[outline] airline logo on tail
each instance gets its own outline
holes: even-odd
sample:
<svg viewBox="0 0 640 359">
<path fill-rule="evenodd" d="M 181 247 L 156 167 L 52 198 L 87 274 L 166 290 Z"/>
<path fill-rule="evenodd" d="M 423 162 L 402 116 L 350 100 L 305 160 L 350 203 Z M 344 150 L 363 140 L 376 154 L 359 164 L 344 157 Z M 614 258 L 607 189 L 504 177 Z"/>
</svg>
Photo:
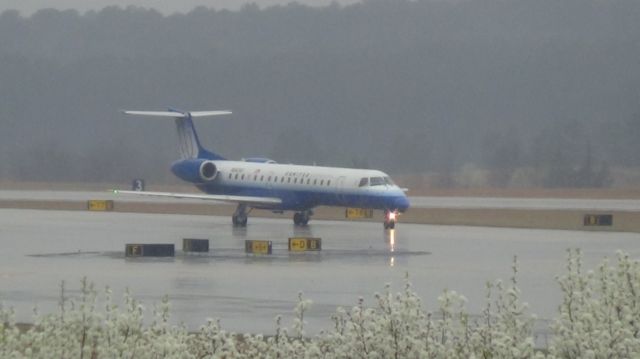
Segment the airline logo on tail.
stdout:
<svg viewBox="0 0 640 359">
<path fill-rule="evenodd" d="M 181 159 L 191 159 L 200 157 L 200 152 L 202 148 L 199 142 L 196 134 L 193 128 L 193 124 L 190 117 L 185 118 L 179 118 L 175 120 L 178 136 L 178 147 Z"/>
</svg>

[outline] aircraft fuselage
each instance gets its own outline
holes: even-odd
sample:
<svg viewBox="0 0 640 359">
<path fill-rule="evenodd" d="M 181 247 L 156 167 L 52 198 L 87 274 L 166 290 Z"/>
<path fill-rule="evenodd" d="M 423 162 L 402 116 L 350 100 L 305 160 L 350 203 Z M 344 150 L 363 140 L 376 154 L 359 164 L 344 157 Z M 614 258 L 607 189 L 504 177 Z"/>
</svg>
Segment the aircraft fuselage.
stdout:
<svg viewBox="0 0 640 359">
<path fill-rule="evenodd" d="M 403 191 L 391 181 L 388 175 L 380 171 L 332 167 L 310 166 L 221 160 L 212 162 L 216 165 L 217 172 L 213 180 L 195 184 L 202 191 L 209 194 L 222 194 L 243 196 L 272 197 L 280 198 L 283 203 L 275 205 L 254 206 L 265 209 L 303 211 L 318 206 L 335 206 L 368 208 L 404 211 L 409 207 L 409 202 Z"/>
</svg>

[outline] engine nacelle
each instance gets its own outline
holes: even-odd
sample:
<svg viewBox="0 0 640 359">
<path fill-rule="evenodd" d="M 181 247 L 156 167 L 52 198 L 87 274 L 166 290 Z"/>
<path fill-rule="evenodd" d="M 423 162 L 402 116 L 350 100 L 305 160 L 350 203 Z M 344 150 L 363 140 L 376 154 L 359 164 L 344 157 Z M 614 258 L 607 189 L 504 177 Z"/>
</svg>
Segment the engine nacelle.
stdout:
<svg viewBox="0 0 640 359">
<path fill-rule="evenodd" d="M 185 181 L 193 183 L 204 183 L 213 181 L 217 177 L 218 171 L 217 167 L 214 161 L 201 159 L 188 159 L 175 162 L 171 168 L 172 172 L 178 177 Z"/>
</svg>

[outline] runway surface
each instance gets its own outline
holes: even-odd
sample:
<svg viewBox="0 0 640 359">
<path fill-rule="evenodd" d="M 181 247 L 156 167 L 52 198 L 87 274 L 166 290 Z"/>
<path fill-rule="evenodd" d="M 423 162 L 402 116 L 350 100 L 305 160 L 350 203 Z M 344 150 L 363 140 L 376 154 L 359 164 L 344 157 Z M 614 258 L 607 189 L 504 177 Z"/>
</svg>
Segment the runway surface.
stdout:
<svg viewBox="0 0 640 359">
<path fill-rule="evenodd" d="M 86 276 L 100 288 L 110 285 L 118 299 L 126 286 L 150 309 L 165 293 L 170 296 L 175 322 L 184 322 L 194 330 L 208 317 L 220 318 L 224 329 L 235 331 L 273 333 L 275 315 L 282 314 L 286 325 L 291 325 L 291 315 L 299 290 L 314 302 L 307 316 L 309 334 L 330 327 L 329 317 L 338 306 L 351 307 L 363 296 L 366 304 L 375 305 L 373 294 L 384 290 L 385 283 L 391 283 L 394 291 L 401 290 L 406 272 L 428 309 L 435 310 L 438 297 L 445 288 L 458 291 L 468 298 L 468 309 L 478 314 L 484 306 L 485 283 L 500 278 L 506 280 L 510 277 L 513 256 L 517 254 L 520 265 L 519 281 L 524 300 L 530 303 L 531 311 L 542 318 L 554 317 L 561 293 L 553 277 L 564 272 L 566 248 L 581 248 L 585 256 L 585 265 L 591 268 L 605 256 L 614 256 L 618 248 L 640 258 L 640 234 L 418 225 L 401 223 L 394 232 L 384 231 L 380 223 L 315 221 L 306 229 L 296 229 L 288 219 L 251 218 L 247 229 L 233 229 L 228 218 L 209 216 L 79 212 L 0 209 L 0 301 L 17 308 L 19 321 L 31 321 L 32 307 L 37 305 L 41 312 L 53 312 L 58 304 L 60 280 L 66 281 L 69 293 L 77 294 L 81 277 Z M 124 259 L 125 243 L 175 243 L 180 250 L 182 238 L 204 238 L 212 240 L 210 255 L 184 255 L 179 251 L 172 259 Z M 321 237 L 323 249 L 321 253 L 291 254 L 287 251 L 287 238 L 299 235 Z M 264 239 L 273 241 L 273 256 L 251 256 L 244 253 L 244 239 Z"/>
<path fill-rule="evenodd" d="M 640 211 L 640 199 L 578 199 L 556 198 L 509 198 L 487 197 L 419 197 L 411 196 L 410 201 L 412 207 L 420 208 L 493 209 L 552 209 L 567 210 L 571 209 L 604 210 Z M 0 190 L 0 200 L 33 200 L 56 201 L 85 201 L 91 199 L 109 199 L 128 202 L 185 203 L 203 203 L 202 199 L 198 200 L 163 198 L 139 197 L 130 195 L 116 195 L 107 191 L 101 192 L 66 191 Z"/>
</svg>

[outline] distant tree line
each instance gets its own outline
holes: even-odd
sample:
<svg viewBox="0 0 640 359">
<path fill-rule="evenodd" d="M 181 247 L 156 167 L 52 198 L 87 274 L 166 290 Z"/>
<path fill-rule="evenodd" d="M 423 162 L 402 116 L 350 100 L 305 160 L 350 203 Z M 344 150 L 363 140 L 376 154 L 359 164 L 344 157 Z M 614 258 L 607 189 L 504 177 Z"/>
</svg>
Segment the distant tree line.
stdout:
<svg viewBox="0 0 640 359">
<path fill-rule="evenodd" d="M 72 11 L 42 10 L 27 18 L 12 10 L 0 14 L 0 179 L 30 180 L 119 181 L 142 176 L 168 182 L 171 177 L 166 165 L 176 158 L 173 123 L 124 118 L 119 109 L 161 109 L 171 106 L 187 109 L 232 109 L 231 118 L 197 122 L 204 144 L 229 157 L 269 156 L 280 162 L 379 168 L 395 174 L 432 173 L 436 185 L 461 185 L 460 177 L 473 178 L 473 169 L 483 171 L 485 184 L 495 186 L 595 187 L 611 185 L 613 169 L 640 167 L 640 20 L 640 2 L 633 0 L 571 0 L 387 1 L 375 0 L 349 6 L 308 7 L 294 3 L 262 9 L 250 4 L 236 12 L 198 8 L 186 14 L 164 16 L 153 10 L 111 7 L 82 14 Z"/>
</svg>

